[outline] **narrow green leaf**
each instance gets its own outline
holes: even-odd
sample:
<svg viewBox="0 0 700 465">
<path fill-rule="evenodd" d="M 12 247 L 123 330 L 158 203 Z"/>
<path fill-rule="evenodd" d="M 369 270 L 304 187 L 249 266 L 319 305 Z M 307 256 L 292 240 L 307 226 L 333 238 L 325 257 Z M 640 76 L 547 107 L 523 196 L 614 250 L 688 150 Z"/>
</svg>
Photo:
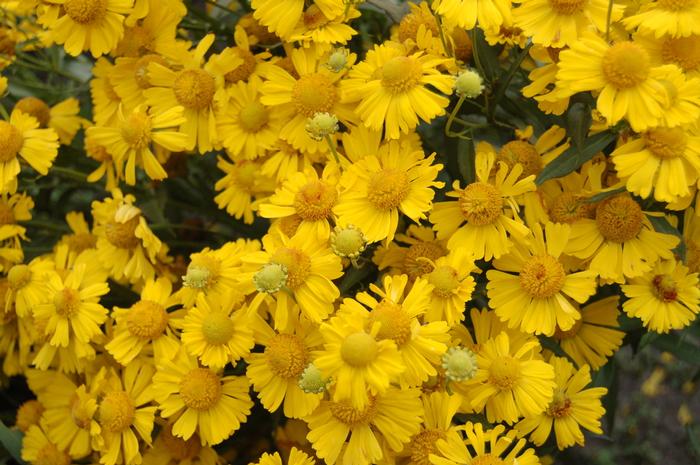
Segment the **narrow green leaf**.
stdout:
<svg viewBox="0 0 700 465">
<path fill-rule="evenodd" d="M 465 182 L 465 184 L 469 184 L 475 181 L 476 177 L 475 168 L 475 150 L 473 140 L 468 140 L 460 139 L 457 145 L 458 167 L 460 175 Z"/>
<path fill-rule="evenodd" d="M 3 422 L 0 422 L 0 442 L 10 455 L 20 464 L 26 464 L 21 458 L 22 438 L 23 436 L 21 432 L 16 430 L 12 430 L 6 426 Z"/>
<path fill-rule="evenodd" d="M 609 197 L 611 197 L 626 191 L 624 187 L 619 188 L 605 191 L 603 191 L 584 200 L 585 203 L 596 203 L 601 201 Z"/>
<path fill-rule="evenodd" d="M 602 404 L 606 411 L 605 417 L 608 432 L 612 432 L 614 429 L 615 416 L 618 402 L 619 384 L 617 368 L 615 359 L 613 358 L 605 365 L 598 370 L 592 377 L 592 385 L 595 387 L 604 387 L 608 388 L 608 392 L 602 400 Z"/>
<path fill-rule="evenodd" d="M 576 170 L 584 163 L 590 160 L 598 153 L 604 149 L 617 138 L 617 135 L 609 131 L 605 131 L 594 135 L 588 138 L 585 143 L 585 147 L 580 151 L 573 145 L 545 167 L 536 179 L 536 184 L 539 185 L 550 179 L 564 176 Z"/>
<path fill-rule="evenodd" d="M 474 28 L 471 32 L 471 36 L 473 47 L 473 58 L 477 68 L 488 83 L 492 82 L 500 73 L 500 66 L 498 56 L 500 49 L 489 45 L 485 38 L 484 32 L 478 28 Z"/>
</svg>

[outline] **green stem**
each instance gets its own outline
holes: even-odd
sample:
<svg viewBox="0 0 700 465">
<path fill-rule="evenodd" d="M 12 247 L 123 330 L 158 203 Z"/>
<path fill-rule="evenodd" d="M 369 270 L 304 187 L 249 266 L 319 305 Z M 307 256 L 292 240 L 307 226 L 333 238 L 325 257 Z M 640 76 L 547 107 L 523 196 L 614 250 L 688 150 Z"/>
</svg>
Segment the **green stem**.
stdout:
<svg viewBox="0 0 700 465">
<path fill-rule="evenodd" d="M 610 32 L 612 20 L 612 14 L 614 2 L 614 0 L 609 0 L 608 3 L 606 22 L 606 31 L 605 33 L 606 41 L 610 41 Z"/>
<path fill-rule="evenodd" d="M 489 77 L 486 73 L 482 63 L 480 59 L 479 50 L 477 44 L 478 43 L 476 33 L 476 28 L 475 28 L 469 32 L 470 38 L 472 42 L 472 56 L 477 69 L 482 77 L 488 82 Z"/>
<path fill-rule="evenodd" d="M 496 92 L 493 103 L 488 114 L 489 120 L 493 120 L 493 115 L 497 106 L 504 96 L 513 78 L 523 62 L 528 55 L 530 48 L 534 45 L 531 41 L 519 54 L 516 59 L 511 65 L 502 83 L 500 83 Z"/>
<path fill-rule="evenodd" d="M 10 117 L 7 110 L 6 109 L 2 103 L 0 103 L 0 114 L 5 120 L 9 121 Z"/>
<path fill-rule="evenodd" d="M 338 165 L 339 169 L 341 169 L 341 165 L 339 157 L 337 152 L 331 139 L 329 135 L 325 135 L 324 138 L 326 141 L 332 153 L 335 160 Z"/>
<path fill-rule="evenodd" d="M 458 100 L 451 112 L 448 118 L 445 128 L 445 134 L 449 137 L 454 137 L 451 132 L 451 128 L 457 114 L 461 108 L 466 98 L 466 95 L 461 95 Z"/>
<path fill-rule="evenodd" d="M 54 165 L 54 166 L 50 168 L 49 174 L 55 174 L 61 176 L 78 181 L 83 182 L 87 182 L 87 175 L 83 173 L 73 169 Z"/>
<path fill-rule="evenodd" d="M 451 47 L 448 48 L 447 41 L 445 37 L 441 20 L 440 15 L 434 12 L 435 21 L 438 28 L 439 34 L 445 54 L 450 57 L 453 57 L 453 55 Z"/>
</svg>

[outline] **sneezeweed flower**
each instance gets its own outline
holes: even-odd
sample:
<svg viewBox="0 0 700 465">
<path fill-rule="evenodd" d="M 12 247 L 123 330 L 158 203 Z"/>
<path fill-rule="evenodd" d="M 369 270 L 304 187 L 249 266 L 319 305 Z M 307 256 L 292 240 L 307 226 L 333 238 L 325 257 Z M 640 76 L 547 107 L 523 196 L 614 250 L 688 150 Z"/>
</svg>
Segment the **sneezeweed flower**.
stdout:
<svg viewBox="0 0 700 465">
<path fill-rule="evenodd" d="M 116 189 L 123 172 L 123 160 L 119 163 L 114 160 L 112 156 L 105 147 L 94 140 L 90 131 L 86 131 L 84 141 L 85 145 L 84 147 L 86 156 L 100 163 L 99 166 L 91 173 L 87 177 L 87 181 L 93 183 L 105 178 L 105 188 L 109 191 Z"/>
<path fill-rule="evenodd" d="M 31 196 L 24 193 L 0 194 L 0 244 L 0 270 L 6 271 L 12 266 L 23 261 L 24 256 L 21 243 L 22 240 L 26 240 L 26 228 L 18 223 L 32 220 L 32 215 L 31 211 L 34 207 L 34 202 Z"/>
<path fill-rule="evenodd" d="M 184 4 L 176 0 L 165 0 L 157 3 L 151 0 L 135 0 L 133 9 L 125 22 L 125 28 L 123 36 L 111 53 L 114 56 L 139 57 L 148 53 L 157 53 L 166 55 L 177 45 L 176 38 L 178 24 L 187 13 L 187 9 Z"/>
<path fill-rule="evenodd" d="M 431 5 L 434 11 L 440 15 L 454 21 L 461 27 L 465 29 L 472 29 L 478 23 L 482 30 L 498 29 L 507 19 L 509 23 L 511 19 L 511 6 L 509 2 L 502 0 L 440 0 L 435 2 Z"/>
<path fill-rule="evenodd" d="M 433 270 L 423 276 L 432 287 L 430 305 L 423 318 L 427 322 L 439 321 L 443 320 L 451 327 L 464 320 L 465 303 L 470 300 L 475 286 L 475 282 L 470 273 L 475 269 L 473 261 L 465 249 L 455 249 L 445 256 L 437 258 L 432 264 Z"/>
<path fill-rule="evenodd" d="M 462 347 L 451 347 L 448 351 L 443 354 L 441 367 L 444 369 L 445 376 L 448 381 L 458 382 L 471 380 L 476 375 L 477 365 L 476 355 L 470 350 Z"/>
<path fill-rule="evenodd" d="M 258 203 L 257 198 L 267 196 L 275 190 L 275 183 L 272 178 L 260 173 L 262 166 L 258 161 L 246 160 L 231 163 L 219 156 L 217 167 L 226 174 L 215 183 L 215 189 L 220 192 L 214 199 L 220 209 L 224 210 L 235 218 L 242 219 L 247 224 L 253 223 L 254 216 L 253 212 L 257 207 Z"/>
<path fill-rule="evenodd" d="M 308 136 L 314 140 L 321 141 L 339 131 L 338 120 L 333 114 L 325 112 L 320 112 L 315 114 L 307 120 L 305 127 Z"/>
<path fill-rule="evenodd" d="M 148 355 L 152 353 L 155 360 L 171 359 L 177 352 L 180 344 L 174 332 L 175 319 L 182 318 L 183 311 L 167 312 L 176 302 L 172 294 L 172 286 L 170 281 L 164 278 L 146 281 L 141 292 L 141 298 L 129 308 L 114 307 L 113 316 L 116 326 L 112 339 L 105 345 L 105 349 L 123 366 L 128 366 L 141 354 Z"/>
<path fill-rule="evenodd" d="M 70 145 L 78 130 L 82 127 L 84 120 L 79 115 L 79 102 L 76 98 L 72 97 L 62 101 L 51 107 L 48 106 L 46 102 L 36 97 L 25 97 L 17 101 L 14 108 L 22 111 L 27 114 L 32 116 L 37 119 L 40 128 L 50 128 L 57 132 L 61 145 Z"/>
<path fill-rule="evenodd" d="M 458 96 L 472 99 L 478 97 L 484 91 L 483 79 L 476 70 L 470 69 L 466 69 L 458 74 L 455 80 L 454 87 L 455 92 Z"/>
<path fill-rule="evenodd" d="M 49 428 L 43 421 L 38 425 L 32 425 L 23 437 L 22 441 L 21 458 L 27 462 L 36 464 L 42 462 L 63 465 L 70 465 L 72 462 L 71 458 L 64 448 L 60 448 L 48 438 L 46 433 Z"/>
<path fill-rule="evenodd" d="M 351 4 L 344 2 L 346 6 L 342 12 L 339 11 L 329 17 L 317 4 L 312 4 L 307 7 L 303 13 L 301 18 L 290 35 L 288 41 L 301 43 L 303 47 L 311 46 L 316 46 L 319 50 L 323 50 L 335 44 L 347 44 L 358 32 L 350 26 L 350 22 L 355 19 L 361 16 L 360 11 Z"/>
<path fill-rule="evenodd" d="M 693 34 L 682 37 L 665 36 L 656 38 L 652 35 L 640 34 L 635 34 L 634 40 L 644 47 L 649 53 L 652 64 L 656 65 L 667 64 L 673 64 L 680 68 L 683 73 L 689 78 L 697 78 L 700 74 L 700 34 Z"/>
<path fill-rule="evenodd" d="M 283 39 L 289 39 L 299 21 L 303 18 L 305 4 L 303 0 L 253 0 L 251 5 L 254 11 L 254 18 L 271 31 Z M 343 13 L 345 6 L 342 0 L 320 0 L 313 3 L 325 17 L 334 18 Z"/>
<path fill-rule="evenodd" d="M 677 37 L 685 37 L 700 33 L 700 11 L 697 4 L 693 1 L 657 0 L 641 5 L 637 12 L 623 20 L 625 27 L 631 30 L 635 28 L 641 33 L 653 35 L 657 38 L 664 36 Z"/>
<path fill-rule="evenodd" d="M 14 302 L 12 302 L 6 307 L 4 306 L 5 296 L 10 292 L 10 288 L 7 278 L 0 280 L 0 305 L 2 305 L 0 312 L 0 354 L 3 358 L 2 367 L 2 372 L 8 376 L 14 376 L 25 372 L 31 361 L 31 355 L 32 345 L 37 338 L 36 331 L 32 318 L 19 318 L 15 310 Z"/>
<path fill-rule="evenodd" d="M 20 158 L 27 162 L 32 168 L 42 175 L 47 175 L 58 153 L 58 137 L 54 129 L 40 129 L 37 119 L 19 110 L 13 110 L 8 121 L 0 120 L 0 192 L 15 192 L 17 184 L 17 176 L 20 172 Z"/>
<path fill-rule="evenodd" d="M 143 463 L 147 464 L 151 463 L 155 463 L 163 465 L 216 465 L 219 461 L 219 457 L 216 451 L 212 447 L 206 446 L 202 446 L 199 436 L 195 433 L 187 440 L 174 436 L 172 432 L 172 423 L 168 423 L 160 428 L 160 432 L 153 442 L 153 446 L 145 451 L 143 455 Z"/>
<path fill-rule="evenodd" d="M 93 107 L 93 118 L 95 123 L 100 126 L 107 126 L 116 124 L 117 120 L 117 112 L 119 111 L 121 100 L 115 89 L 113 72 L 114 66 L 110 61 L 105 58 L 100 58 L 95 63 L 92 69 L 93 77 L 90 81 L 90 88 Z"/>
<path fill-rule="evenodd" d="M 366 406 L 362 408 L 353 407 L 348 401 L 337 402 L 331 401 L 322 401 L 318 408 L 306 420 L 310 429 L 307 437 L 311 442 L 317 456 L 322 459 L 329 465 L 368 465 L 376 463 L 384 456 L 380 441 L 392 452 L 400 452 L 412 436 L 419 432 L 423 414 L 419 389 L 402 389 L 390 388 L 384 395 L 372 396 Z"/>
<path fill-rule="evenodd" d="M 513 244 L 511 236 L 521 241 L 530 233 L 517 215 L 518 207 L 513 197 L 535 190 L 534 174 L 521 179 L 523 167 L 517 163 L 510 171 L 504 162 L 499 162 L 494 178 L 490 180 L 490 174 L 495 167 L 495 154 L 489 153 L 482 157 L 477 157 L 477 181 L 461 189 L 457 180 L 453 184 L 453 190 L 446 195 L 458 200 L 436 203 L 430 215 L 430 219 L 439 239 L 447 239 L 447 248 L 452 249 L 466 246 L 475 259 L 483 258 L 489 260 L 494 257 L 498 258 L 508 252 Z"/>
<path fill-rule="evenodd" d="M 420 120 L 428 122 L 443 114 L 449 102 L 447 98 L 427 88 L 430 85 L 444 94 L 451 94 L 454 80 L 451 76 L 442 74 L 436 68 L 448 61 L 443 58 L 419 52 L 409 54 L 402 45 L 390 42 L 376 46 L 368 52 L 364 61 L 356 64 L 341 83 L 346 102 L 356 104 L 355 112 L 366 127 L 378 131 L 384 130 L 386 139 L 398 139 L 402 133 L 408 133 L 416 128 Z"/>
<path fill-rule="evenodd" d="M 408 275 L 410 282 L 429 273 L 434 269 L 432 263 L 448 254 L 445 240 L 439 240 L 435 237 L 435 233 L 428 226 L 410 225 L 403 233 L 396 235 L 393 241 L 388 243 L 386 247 L 380 247 L 376 249 L 372 261 L 377 264 L 379 270 L 394 274 L 404 274 Z"/>
<path fill-rule="evenodd" d="M 253 404 L 248 393 L 249 387 L 248 380 L 243 376 L 223 376 L 211 369 L 198 366 L 196 358 L 188 356 L 181 350 L 173 360 L 159 359 L 157 363 L 157 371 L 152 380 L 151 388 L 162 417 L 173 421 L 172 434 L 185 440 L 190 439 L 195 433 L 199 435 L 202 445 L 215 445 L 220 443 L 236 431 L 245 420 Z"/>
<path fill-rule="evenodd" d="M 347 258 L 351 260 L 357 260 L 367 247 L 367 240 L 360 229 L 351 224 L 349 224 L 344 227 L 336 226 L 330 234 L 329 242 L 332 250 L 335 254 L 342 258 Z"/>
<path fill-rule="evenodd" d="M 34 425 L 38 425 L 45 409 L 39 400 L 30 400 L 22 403 L 17 409 L 15 420 L 15 427 L 25 434 L 29 428 Z"/>
<path fill-rule="evenodd" d="M 657 263 L 651 271 L 643 276 L 626 280 L 627 284 L 621 286 L 622 291 L 629 299 L 623 303 L 623 309 L 628 316 L 640 318 L 645 326 L 650 330 L 660 333 L 667 333 L 673 329 L 681 329 L 689 325 L 700 311 L 700 292 L 697 273 L 689 273 L 688 268 L 674 260 L 665 260 Z"/>
<path fill-rule="evenodd" d="M 110 74 L 110 81 L 112 84 L 113 92 L 121 99 L 122 111 L 128 112 L 142 104 L 145 100 L 144 91 L 152 86 L 148 74 L 148 67 L 151 62 L 156 62 L 165 67 L 169 67 L 168 61 L 161 55 L 149 53 L 142 56 L 134 57 L 121 57 L 116 59 Z"/>
<path fill-rule="evenodd" d="M 87 250 L 96 250 L 97 237 L 92 233 L 83 213 L 81 212 L 72 211 L 67 213 L 65 218 L 71 232 L 62 236 L 60 240 L 56 245 L 56 249 L 64 244 L 68 248 L 69 260 L 72 263 L 82 253 Z"/>
<path fill-rule="evenodd" d="M 436 180 L 438 173 L 443 167 L 439 164 L 434 164 L 435 153 L 426 157 L 421 150 L 414 150 L 406 144 L 394 142 L 381 147 L 376 155 L 369 155 L 355 162 L 344 171 L 340 181 L 341 194 L 333 210 L 341 224 L 354 224 L 362 230 L 369 242 L 376 242 L 385 239 L 392 240 L 397 230 L 400 212 L 416 222 L 426 218 L 426 213 L 430 210 L 435 193 L 434 189 L 443 187 L 444 183 Z"/>
<path fill-rule="evenodd" d="M 303 452 L 293 447 L 286 462 L 287 465 L 313 465 L 316 463 L 315 459 Z M 275 454 L 263 453 L 260 459 L 252 465 L 283 465 L 283 461 L 278 452 L 273 453 Z"/>
<path fill-rule="evenodd" d="M 17 316 L 21 318 L 30 316 L 35 306 L 46 301 L 46 285 L 55 273 L 54 264 L 51 260 L 41 257 L 37 257 L 27 264 L 17 264 L 8 269 L 7 279 L 9 290 L 5 295 L 4 307 L 6 312 L 13 306 L 15 307 Z"/>
</svg>

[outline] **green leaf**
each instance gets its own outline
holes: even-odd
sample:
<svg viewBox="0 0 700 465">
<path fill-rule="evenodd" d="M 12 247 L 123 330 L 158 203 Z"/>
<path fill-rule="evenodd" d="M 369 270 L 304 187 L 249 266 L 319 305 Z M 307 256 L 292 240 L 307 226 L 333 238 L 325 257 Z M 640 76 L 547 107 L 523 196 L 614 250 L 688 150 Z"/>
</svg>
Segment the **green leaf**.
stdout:
<svg viewBox="0 0 700 465">
<path fill-rule="evenodd" d="M 500 66 L 498 56 L 500 51 L 497 47 L 493 47 L 489 45 L 485 38 L 484 32 L 478 28 L 473 28 L 470 34 L 473 46 L 473 59 L 478 70 L 484 79 L 489 83 L 493 82 L 500 73 Z"/>
<path fill-rule="evenodd" d="M 611 433 L 614 429 L 615 416 L 618 402 L 619 380 L 615 358 L 613 358 L 605 365 L 600 368 L 592 377 L 592 386 L 597 387 L 604 387 L 608 388 L 608 392 L 601 401 L 606 411 L 605 418 L 606 416 L 607 431 Z"/>
<path fill-rule="evenodd" d="M 670 352 L 672 354 L 678 359 L 695 365 L 700 364 L 700 345 L 694 344 L 681 336 L 684 333 L 672 333 L 668 334 L 661 334 L 650 343 L 656 348 L 662 351 Z"/>
<path fill-rule="evenodd" d="M 0 422 L 0 442 L 10 455 L 20 464 L 26 464 L 21 458 L 22 441 L 23 435 L 20 431 L 10 429 L 2 422 Z"/>
<path fill-rule="evenodd" d="M 459 173 L 467 185 L 475 181 L 476 177 L 475 168 L 475 150 L 473 140 L 460 139 L 457 144 L 458 164 Z"/>
<path fill-rule="evenodd" d="M 626 191 L 624 187 L 619 188 L 610 190 L 603 191 L 590 197 L 585 199 L 584 203 L 596 203 L 601 201 L 609 197 L 611 197 Z"/>
<path fill-rule="evenodd" d="M 604 149 L 617 138 L 617 135 L 608 131 L 604 131 L 588 138 L 585 143 L 585 147 L 579 150 L 573 145 L 546 166 L 539 175 L 535 183 L 539 185 L 550 179 L 564 176 L 576 170 L 583 164 L 591 159 L 598 153 Z"/>
<path fill-rule="evenodd" d="M 579 153 L 583 150 L 587 135 L 592 121 L 591 111 L 590 106 L 582 102 L 573 103 L 566 114 L 567 129 L 567 133 L 571 139 L 573 145 Z"/>
</svg>

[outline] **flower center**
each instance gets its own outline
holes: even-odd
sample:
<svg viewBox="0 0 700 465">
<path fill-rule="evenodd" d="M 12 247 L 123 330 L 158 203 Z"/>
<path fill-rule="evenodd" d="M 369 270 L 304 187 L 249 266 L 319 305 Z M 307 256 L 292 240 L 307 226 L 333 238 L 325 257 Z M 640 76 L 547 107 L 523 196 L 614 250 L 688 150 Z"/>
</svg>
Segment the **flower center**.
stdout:
<svg viewBox="0 0 700 465">
<path fill-rule="evenodd" d="M 164 307 L 158 303 L 150 300 L 140 300 L 131 307 L 127 317 L 126 324 L 130 333 L 135 336 L 144 339 L 155 339 L 162 335 L 166 328 L 168 323 L 168 316 Z"/>
<path fill-rule="evenodd" d="M 310 272 L 311 264 L 310 258 L 300 250 L 292 248 L 281 248 L 276 251 L 271 260 L 272 263 L 276 263 L 286 267 L 287 275 L 286 286 L 293 290 L 297 288 L 304 283 Z"/>
<path fill-rule="evenodd" d="M 208 255 L 203 254 L 194 256 L 187 269 L 187 273 L 183 278 L 183 283 L 185 286 L 197 289 L 205 289 L 210 288 L 217 283 L 220 270 L 220 261 L 215 258 Z"/>
<path fill-rule="evenodd" d="M 669 63 L 676 64 L 686 72 L 690 71 L 694 71 L 700 68 L 700 35 L 692 35 L 687 37 L 667 38 L 662 42 L 661 51 L 662 58 L 665 63 Z"/>
<path fill-rule="evenodd" d="M 515 359 L 509 356 L 501 356 L 495 359 L 494 359 L 489 369 L 489 382 L 501 390 L 508 390 L 512 389 L 520 378 L 520 368 L 518 360 Z"/>
<path fill-rule="evenodd" d="M 121 134 L 124 140 L 134 149 L 142 149 L 148 146 L 151 140 L 152 120 L 144 111 L 132 112 L 121 124 L 120 127 Z"/>
<path fill-rule="evenodd" d="M 93 234 L 87 233 L 77 233 L 66 236 L 66 242 L 70 250 L 78 254 L 85 250 L 95 248 L 97 238 Z"/>
<path fill-rule="evenodd" d="M 418 30 L 422 24 L 425 27 L 426 31 L 430 31 L 433 37 L 439 37 L 439 30 L 435 19 L 432 15 L 428 14 L 422 9 L 416 9 L 403 17 L 399 24 L 398 33 L 399 41 L 402 43 L 410 39 L 416 42 Z"/>
<path fill-rule="evenodd" d="M 505 162 L 511 169 L 518 163 L 522 165 L 523 171 L 520 177 L 521 179 L 531 175 L 536 175 L 542 170 L 542 160 L 534 145 L 523 141 L 512 141 L 505 144 L 499 152 L 497 159 Z"/>
<path fill-rule="evenodd" d="M 587 203 L 578 195 L 568 192 L 564 192 L 553 199 L 549 208 L 549 216 L 552 221 L 558 223 L 572 223 L 579 219 L 590 217 L 595 208 L 594 204 Z"/>
<path fill-rule="evenodd" d="M 268 364 L 274 373 L 278 376 L 285 379 L 297 378 L 304 370 L 308 363 L 308 352 L 300 338 L 291 334 L 277 334 L 269 343 L 265 349 L 265 354 Z"/>
<path fill-rule="evenodd" d="M 202 332 L 205 339 L 209 344 L 216 345 L 222 345 L 228 343 L 231 339 L 234 333 L 234 322 L 223 312 L 212 312 L 207 315 L 202 324 Z"/>
<path fill-rule="evenodd" d="M 131 57 L 138 57 L 153 48 L 155 38 L 149 28 L 137 25 L 137 26 L 126 28 L 124 35 L 115 52 L 116 55 Z"/>
<path fill-rule="evenodd" d="M 330 411 L 334 417 L 343 423 L 351 427 L 356 425 L 369 423 L 375 416 L 377 409 L 377 402 L 375 397 L 370 396 L 366 407 L 361 410 L 353 408 L 348 401 L 332 402 L 328 403 Z"/>
<path fill-rule="evenodd" d="M 321 371 L 311 362 L 303 371 L 299 378 L 298 385 L 305 393 L 313 393 L 318 394 L 324 392 L 329 382 L 329 379 L 324 377 Z"/>
<path fill-rule="evenodd" d="M 495 186 L 481 182 L 475 182 L 470 184 L 461 192 L 458 203 L 464 217 L 468 222 L 478 226 L 483 226 L 492 224 L 499 218 L 502 213 L 503 207 L 503 200 L 500 192 Z"/>
<path fill-rule="evenodd" d="M 68 16 L 76 23 L 84 25 L 92 24 L 100 21 L 105 17 L 107 10 L 107 0 L 66 0 L 63 6 Z"/>
<path fill-rule="evenodd" d="M 534 298 L 548 298 L 553 296 L 559 292 L 563 287 L 566 276 L 564 269 L 559 260 L 549 255 L 539 255 L 531 258 L 524 264 L 520 272 L 520 285 L 527 294 Z"/>
<path fill-rule="evenodd" d="M 260 270 L 253 276 L 253 281 L 257 291 L 260 292 L 273 293 L 278 291 L 287 284 L 288 275 L 286 266 L 276 263 L 269 263 L 262 266 Z"/>
<path fill-rule="evenodd" d="M 404 271 L 408 274 L 409 278 L 413 280 L 417 278 L 433 271 L 433 266 L 429 261 L 434 261 L 446 254 L 446 250 L 439 242 L 419 242 L 410 246 L 407 250 L 403 262 Z M 431 260 L 424 260 L 423 258 Z"/>
<path fill-rule="evenodd" d="M 177 437 L 172 434 L 172 425 L 167 425 L 161 429 L 159 436 L 163 442 L 164 446 L 171 458 L 175 459 L 178 463 L 183 461 L 187 461 L 197 456 L 201 450 L 200 440 L 199 436 L 196 432 L 187 440 Z"/>
<path fill-rule="evenodd" d="M 490 453 L 485 454 L 476 456 L 471 460 L 470 465 L 505 465 L 505 463 L 502 459 L 497 456 L 495 456 Z"/>
<path fill-rule="evenodd" d="M 331 247 L 335 254 L 341 257 L 357 258 L 365 249 L 366 245 L 366 239 L 362 231 L 350 224 L 344 228 L 336 228 L 331 234 L 330 241 Z"/>
<path fill-rule="evenodd" d="M 369 327 L 371 328 L 375 322 L 380 322 L 380 329 L 377 335 L 380 339 L 391 339 L 395 341 L 397 346 L 401 346 L 409 340 L 411 336 L 411 319 L 399 304 L 384 299 L 375 306 L 370 313 L 369 318 Z"/>
<path fill-rule="evenodd" d="M 37 119 L 41 128 L 46 128 L 50 120 L 50 109 L 44 101 L 35 97 L 26 97 L 19 100 L 16 104 L 14 108 L 32 116 Z"/>
<path fill-rule="evenodd" d="M 697 0 L 658 0 L 658 5 L 662 8 L 667 10 L 676 11 L 688 10 L 697 4 Z"/>
<path fill-rule="evenodd" d="M 36 459 L 32 463 L 35 465 L 70 465 L 72 462 L 71 457 L 64 451 L 58 449 L 56 445 L 48 441 L 37 453 Z"/>
<path fill-rule="evenodd" d="M 248 50 L 238 47 L 233 49 L 236 55 L 243 60 L 243 63 L 232 70 L 225 74 L 224 78 L 227 83 L 235 83 L 241 81 L 246 81 L 255 70 L 257 63 L 254 55 Z"/>
<path fill-rule="evenodd" d="M 601 234 L 608 240 L 619 243 L 622 243 L 636 237 L 642 229 L 643 213 L 640 206 L 628 196 L 618 196 L 604 200 L 599 204 L 596 210 L 596 223 Z"/>
<path fill-rule="evenodd" d="M 317 5 L 313 4 L 303 13 L 303 22 L 307 29 L 316 29 L 328 23 L 329 21 Z"/>
<path fill-rule="evenodd" d="M 173 88 L 175 96 L 178 102 L 186 108 L 196 110 L 201 110 L 207 108 L 212 102 L 216 88 L 216 84 L 214 79 L 207 71 L 200 69 L 191 69 L 179 72 L 174 82 Z"/>
<path fill-rule="evenodd" d="M 111 391 L 105 396 L 100 405 L 99 412 L 99 421 L 101 426 L 109 432 L 116 433 L 124 431 L 131 425 L 134 418 L 134 405 L 129 395 L 124 391 Z"/>
<path fill-rule="evenodd" d="M 32 272 L 28 266 L 24 264 L 20 264 L 14 266 L 9 270 L 7 278 L 10 288 L 16 291 L 22 288 L 30 282 L 32 276 Z"/>
<path fill-rule="evenodd" d="M 428 281 L 434 286 L 433 293 L 434 294 L 441 298 L 447 298 L 451 297 L 454 291 L 460 284 L 457 271 L 450 266 L 439 266 L 427 275 Z"/>
<path fill-rule="evenodd" d="M 243 161 L 236 164 L 235 178 L 235 182 L 238 187 L 247 192 L 251 192 L 259 176 L 259 166 L 253 162 Z"/>
<path fill-rule="evenodd" d="M 416 60 L 410 57 L 398 56 L 387 61 L 381 68 L 381 84 L 387 91 L 393 94 L 397 94 L 406 92 L 416 86 L 419 82 L 422 76 L 422 65 Z"/>
<path fill-rule="evenodd" d="M 546 414 L 551 417 L 558 418 L 562 418 L 568 416 L 571 410 L 571 401 L 564 391 L 558 387 L 554 392 L 553 399 L 546 410 Z"/>
<path fill-rule="evenodd" d="M 403 170 L 395 169 L 384 169 L 379 172 L 372 174 L 368 183 L 367 198 L 372 205 L 379 210 L 389 210 L 397 208 L 407 198 L 410 188 L 410 184 L 408 176 Z"/>
<path fill-rule="evenodd" d="M 134 78 L 138 86 L 142 89 L 147 89 L 152 86 L 148 77 L 148 64 L 155 62 L 167 68 L 168 66 L 167 61 L 159 55 L 149 54 L 143 56 L 136 62 L 134 74 Z"/>
<path fill-rule="evenodd" d="M 77 290 L 69 288 L 64 288 L 56 293 L 54 296 L 53 302 L 58 315 L 65 318 L 69 318 L 76 314 L 79 309 L 81 301 L 79 292 Z"/>
<path fill-rule="evenodd" d="M 296 194 L 294 200 L 294 207 L 297 213 L 303 220 L 310 221 L 316 221 L 328 218 L 331 214 L 332 209 L 336 202 L 338 196 L 336 188 L 319 181 L 312 181 L 301 188 Z"/>
<path fill-rule="evenodd" d="M 136 248 L 140 241 L 138 237 L 136 237 L 135 232 L 140 220 L 140 216 L 137 215 L 125 222 L 111 221 L 105 224 L 105 235 L 108 241 L 117 248 L 128 249 Z"/>
<path fill-rule="evenodd" d="M 12 208 L 6 201 L 0 200 L 0 225 L 6 225 L 15 223 L 15 217 L 14 212 Z"/>
<path fill-rule="evenodd" d="M 587 0 L 549 0 L 549 2 L 553 11 L 561 15 L 572 15 L 583 11 L 584 6 L 587 2 Z"/>
<path fill-rule="evenodd" d="M 444 368 L 446 377 L 452 381 L 464 381 L 474 377 L 478 368 L 476 355 L 471 350 L 461 347 L 452 347 L 442 356 L 442 367 Z"/>
<path fill-rule="evenodd" d="M 583 323 L 583 319 L 582 318 L 575 321 L 574 325 L 570 329 L 565 331 L 560 329 L 558 325 L 555 330 L 554 338 L 559 340 L 568 339 L 575 337 L 579 331 Z"/>
<path fill-rule="evenodd" d="M 37 400 L 30 400 L 25 402 L 19 407 L 17 411 L 15 424 L 19 430 L 26 433 L 30 426 L 39 424 L 40 419 L 44 411 L 43 405 Z"/>
<path fill-rule="evenodd" d="M 641 46 L 630 41 L 624 41 L 616 44 L 610 47 L 602 58 L 602 70 L 605 77 L 608 82 L 619 89 L 624 89 L 633 87 L 643 82 L 648 76 L 650 69 L 650 60 L 648 54 Z"/>
<path fill-rule="evenodd" d="M 187 373 L 180 383 L 180 395 L 185 405 L 190 408 L 197 410 L 206 410 L 215 405 L 221 397 L 222 393 L 222 387 L 220 378 L 212 371 L 206 368 L 195 368 Z"/>
<path fill-rule="evenodd" d="M 364 332 L 360 331 L 349 335 L 344 339 L 341 345 L 341 358 L 349 365 L 356 367 L 363 367 L 368 365 L 374 361 L 378 354 L 378 344 L 374 337 Z"/>
<path fill-rule="evenodd" d="M 411 463 L 415 465 L 430 465 L 431 463 L 429 459 L 430 454 L 437 454 L 437 447 L 436 442 L 440 439 L 445 439 L 445 434 L 442 430 L 432 429 L 430 430 L 425 430 L 414 436 L 409 443 L 409 448 L 411 460 Z"/>
<path fill-rule="evenodd" d="M 657 298 L 665 302 L 669 302 L 676 301 L 678 297 L 677 284 L 671 276 L 667 275 L 656 275 L 652 280 L 652 289 Z"/>
<path fill-rule="evenodd" d="M 17 155 L 24 145 L 24 138 L 20 131 L 12 125 L 4 121 L 0 121 L 0 163 L 8 162 L 16 158 Z"/>
<path fill-rule="evenodd" d="M 687 143 L 687 137 L 685 131 L 679 128 L 656 128 L 644 133 L 643 137 L 647 148 L 656 156 L 663 159 L 670 159 L 679 157 L 683 155 L 685 151 Z"/>
<path fill-rule="evenodd" d="M 312 73 L 301 77 L 295 84 L 292 90 L 292 100 L 296 108 L 297 112 L 308 118 L 313 117 L 315 113 L 321 113 L 325 112 L 332 113 L 333 108 L 339 99 L 338 92 L 332 81 L 326 76 L 320 73 Z"/>
<path fill-rule="evenodd" d="M 266 107 L 257 101 L 253 101 L 243 107 L 239 113 L 239 122 L 242 128 L 248 132 L 253 133 L 257 132 L 267 124 L 269 120 L 269 115 Z"/>
</svg>

